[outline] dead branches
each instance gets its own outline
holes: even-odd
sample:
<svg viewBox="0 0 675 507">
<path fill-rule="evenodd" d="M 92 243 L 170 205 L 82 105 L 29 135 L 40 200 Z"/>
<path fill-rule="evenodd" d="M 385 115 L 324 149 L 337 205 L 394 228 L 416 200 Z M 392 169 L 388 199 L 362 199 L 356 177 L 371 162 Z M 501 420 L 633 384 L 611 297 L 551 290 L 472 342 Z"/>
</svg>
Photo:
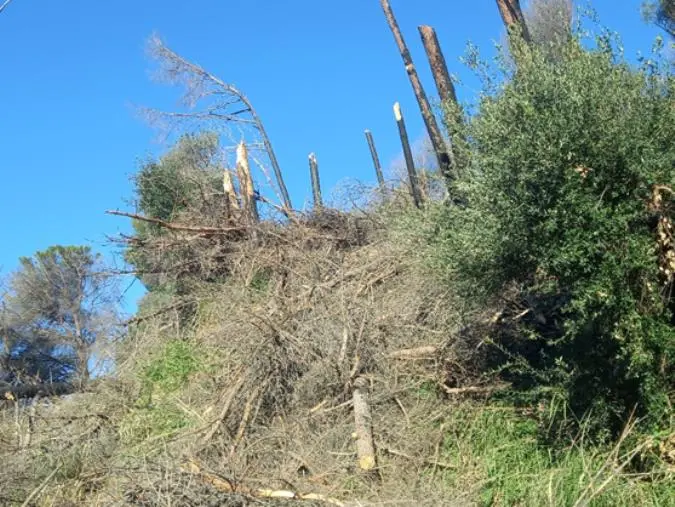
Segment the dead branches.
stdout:
<svg viewBox="0 0 675 507">
<path fill-rule="evenodd" d="M 191 460 L 181 467 L 182 471 L 198 476 L 204 482 L 221 491 L 229 493 L 236 493 L 255 498 L 282 499 L 319 502 L 340 507 L 344 507 L 345 503 L 333 498 L 323 495 L 315 493 L 300 493 L 288 490 L 279 490 L 264 488 L 248 488 L 243 486 L 235 485 L 233 481 L 221 477 L 215 474 L 202 470 L 202 468 L 195 460 Z"/>
<path fill-rule="evenodd" d="M 107 214 L 126 217 L 145 222 L 152 223 L 164 228 L 175 231 L 182 231 L 195 233 L 203 235 L 226 235 L 232 232 L 245 230 L 245 227 L 213 227 L 191 226 L 179 224 L 172 222 L 167 222 L 163 220 L 151 217 L 147 217 L 137 214 L 124 212 L 116 210 L 107 210 L 105 213 Z"/>
<path fill-rule="evenodd" d="M 292 206 L 289 194 L 283 179 L 282 173 L 270 140 L 259 116 L 249 100 L 241 91 L 231 84 L 223 81 L 199 66 L 187 60 L 164 45 L 160 38 L 156 36 L 151 38 L 149 46 L 151 55 L 159 62 L 161 68 L 160 77 L 169 83 L 182 85 L 185 89 L 184 102 L 193 109 L 198 103 L 208 99 L 212 102 L 200 110 L 187 113 L 163 112 L 149 109 L 145 110 L 146 116 L 152 120 L 211 122 L 213 128 L 217 129 L 236 127 L 240 136 L 246 126 L 253 127 L 261 140 L 273 170 L 284 209 L 290 212 Z"/>
</svg>

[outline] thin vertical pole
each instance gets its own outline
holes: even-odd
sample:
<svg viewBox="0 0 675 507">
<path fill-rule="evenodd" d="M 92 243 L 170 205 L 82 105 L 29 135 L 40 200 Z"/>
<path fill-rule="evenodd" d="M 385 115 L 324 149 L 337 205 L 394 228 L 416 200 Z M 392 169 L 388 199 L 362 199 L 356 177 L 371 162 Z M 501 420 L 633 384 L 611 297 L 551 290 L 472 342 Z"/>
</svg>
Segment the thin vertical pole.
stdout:
<svg viewBox="0 0 675 507">
<path fill-rule="evenodd" d="M 377 179 L 381 190 L 385 190 L 385 183 L 383 174 L 379 158 L 371 131 L 369 130 L 365 130 L 365 135 L 368 143 L 376 174 Z"/>
<path fill-rule="evenodd" d="M 397 124 L 402 145 L 403 152 L 411 188 L 411 192 L 415 206 L 420 209 L 422 202 L 416 170 L 414 165 L 414 161 L 404 120 L 399 103 L 397 101 L 394 105 L 394 113 Z"/>
<path fill-rule="evenodd" d="M 402 35 L 390 4 L 389 0 L 380 0 L 384 13 L 397 45 L 414 92 L 430 139 L 436 156 L 441 174 L 445 177 L 447 185 L 450 188 L 455 177 L 454 171 L 456 167 L 453 151 L 448 149 L 430 105 L 418 75 L 410 53 Z"/>
<path fill-rule="evenodd" d="M 322 198 L 319 175 L 317 158 L 314 153 L 310 153 L 309 158 L 310 173 L 315 211 L 319 210 L 323 207 Z"/>
</svg>

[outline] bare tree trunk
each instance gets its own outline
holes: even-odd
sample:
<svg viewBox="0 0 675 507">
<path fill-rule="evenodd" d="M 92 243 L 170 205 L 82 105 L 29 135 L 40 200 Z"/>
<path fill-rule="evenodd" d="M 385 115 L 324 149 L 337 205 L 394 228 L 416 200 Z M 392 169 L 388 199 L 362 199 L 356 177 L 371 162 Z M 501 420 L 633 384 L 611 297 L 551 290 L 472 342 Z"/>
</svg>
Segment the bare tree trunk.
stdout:
<svg viewBox="0 0 675 507">
<path fill-rule="evenodd" d="M 243 206 L 251 224 L 257 223 L 259 218 L 255 196 L 255 191 L 248 160 L 248 152 L 243 141 L 237 146 L 236 157 L 237 158 L 236 165 L 240 187 L 240 191 L 243 202 Z"/>
<path fill-rule="evenodd" d="M 314 206 L 314 211 L 319 211 L 323 206 L 319 175 L 318 167 L 318 163 L 315 154 L 311 153 L 309 156 L 310 176 L 311 178 Z"/>
<path fill-rule="evenodd" d="M 249 103 L 250 112 L 254 120 L 257 124 L 258 132 L 259 130 L 264 145 L 269 157 L 282 198 L 284 207 L 288 216 L 291 213 L 293 208 L 289 194 L 283 178 L 283 175 L 270 141 L 262 122 L 255 111 Z"/>
<path fill-rule="evenodd" d="M 510 37 L 515 29 L 520 29 L 520 34 L 526 43 L 530 43 L 531 39 L 520 4 L 520 0 L 496 0 L 502 19 Z"/>
<path fill-rule="evenodd" d="M 441 100 L 450 102 L 457 104 L 456 90 L 448 71 L 447 65 L 434 29 L 431 26 L 423 25 L 418 27 L 422 40 L 430 65 L 439 96 Z"/>
<path fill-rule="evenodd" d="M 463 160 L 458 146 L 463 140 L 461 126 L 463 122 L 462 113 L 457 97 L 455 87 L 449 73 L 443 53 L 435 31 L 431 26 L 423 25 L 418 27 L 429 62 L 439 95 L 443 103 L 445 120 L 450 138 L 450 148 L 453 158 L 455 173 L 463 166 Z"/>
<path fill-rule="evenodd" d="M 455 176 L 453 172 L 455 168 L 454 154 L 448 149 L 417 73 L 409 51 L 403 38 L 391 7 L 389 0 L 380 0 L 384 13 L 401 55 L 407 72 L 429 135 L 438 163 L 441 173 L 445 178 L 449 187 Z"/>
<path fill-rule="evenodd" d="M 411 188 L 411 193 L 414 203 L 417 208 L 420 208 L 422 204 L 422 200 L 420 192 L 418 179 L 414 163 L 414 161 L 404 120 L 399 103 L 397 101 L 394 105 L 394 113 L 397 124 L 402 145 L 403 152 Z"/>
<path fill-rule="evenodd" d="M 386 190 L 385 189 L 385 183 L 383 174 L 379 158 L 374 141 L 372 134 L 370 130 L 365 130 L 365 134 L 369 147 L 379 186 L 382 191 Z"/>
<path fill-rule="evenodd" d="M 357 377 L 354 382 L 353 401 L 354 408 L 356 440 L 358 464 L 360 470 L 365 473 L 376 476 L 377 472 L 377 463 L 373 436 L 372 431 L 372 416 L 369 403 L 369 390 L 368 381 L 361 377 Z"/>
</svg>

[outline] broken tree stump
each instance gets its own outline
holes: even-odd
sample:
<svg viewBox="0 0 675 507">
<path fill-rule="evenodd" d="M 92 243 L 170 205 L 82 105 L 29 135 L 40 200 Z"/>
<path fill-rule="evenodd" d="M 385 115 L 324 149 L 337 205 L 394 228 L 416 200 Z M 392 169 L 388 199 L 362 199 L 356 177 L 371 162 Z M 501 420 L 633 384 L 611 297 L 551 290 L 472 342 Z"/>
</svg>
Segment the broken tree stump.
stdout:
<svg viewBox="0 0 675 507">
<path fill-rule="evenodd" d="M 251 223 L 253 224 L 259 222 L 259 216 L 257 208 L 257 203 L 255 197 L 255 191 L 250 169 L 248 158 L 248 152 L 246 146 L 242 140 L 237 147 L 236 154 L 236 166 L 240 187 L 240 191 L 244 209 Z"/>
<path fill-rule="evenodd" d="M 455 163 L 453 153 L 448 148 L 434 115 L 406 44 L 404 40 L 390 4 L 389 0 L 380 0 L 386 18 L 402 58 L 414 92 L 437 159 L 440 171 L 446 180 L 446 184 L 451 188 L 454 177 Z"/>
<path fill-rule="evenodd" d="M 414 204 L 417 208 L 421 208 L 422 203 L 422 199 L 419 187 L 419 183 L 414 163 L 414 161 L 404 120 L 399 103 L 397 102 L 393 106 L 394 113 L 398 128 L 408 175 Z"/>
<path fill-rule="evenodd" d="M 385 191 L 385 183 L 383 173 L 378 155 L 372 134 L 370 130 L 365 130 L 365 134 L 371 155 L 379 187 L 381 191 Z"/>
<path fill-rule="evenodd" d="M 318 165 L 317 159 L 315 153 L 310 153 L 309 158 L 310 174 L 312 187 L 314 211 L 318 211 L 323 208 L 322 196 L 320 184 Z"/>
</svg>

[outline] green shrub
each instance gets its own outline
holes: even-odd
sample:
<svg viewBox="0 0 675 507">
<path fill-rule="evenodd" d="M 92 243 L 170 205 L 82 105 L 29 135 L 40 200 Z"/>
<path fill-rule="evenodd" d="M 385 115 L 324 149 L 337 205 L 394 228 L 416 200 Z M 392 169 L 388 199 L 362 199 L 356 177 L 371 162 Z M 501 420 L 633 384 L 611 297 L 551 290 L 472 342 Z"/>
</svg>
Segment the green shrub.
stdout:
<svg viewBox="0 0 675 507">
<path fill-rule="evenodd" d="M 663 244 L 656 243 L 660 220 L 674 219 L 675 145 L 674 80 L 667 67 L 656 60 L 644 60 L 638 69 L 624 62 L 609 37 L 602 36 L 594 49 L 585 49 L 578 39 L 565 46 L 560 61 L 553 62 L 534 50 L 521 60 L 518 69 L 497 91 L 483 95 L 475 115 L 468 121 L 465 132 L 470 158 L 454 189 L 468 205 L 441 210 L 434 241 L 449 278 L 461 296 L 477 305 L 509 293 L 510 309 L 503 318 L 509 324 L 492 338 L 501 355 L 500 367 L 519 387 L 562 391 L 578 419 L 590 413 L 598 436 L 617 433 L 634 409 L 647 425 L 665 424 L 669 406 L 668 393 L 674 386 L 675 339 L 673 285 L 665 270 Z M 655 207 L 655 186 L 664 187 Z"/>
<path fill-rule="evenodd" d="M 164 347 L 161 354 L 146 367 L 144 374 L 144 380 L 153 386 L 167 392 L 174 391 L 183 386 L 188 380 L 190 375 L 196 372 L 199 368 L 199 363 L 195 352 L 191 343 L 181 340 L 174 340 L 167 343 Z"/>
</svg>

